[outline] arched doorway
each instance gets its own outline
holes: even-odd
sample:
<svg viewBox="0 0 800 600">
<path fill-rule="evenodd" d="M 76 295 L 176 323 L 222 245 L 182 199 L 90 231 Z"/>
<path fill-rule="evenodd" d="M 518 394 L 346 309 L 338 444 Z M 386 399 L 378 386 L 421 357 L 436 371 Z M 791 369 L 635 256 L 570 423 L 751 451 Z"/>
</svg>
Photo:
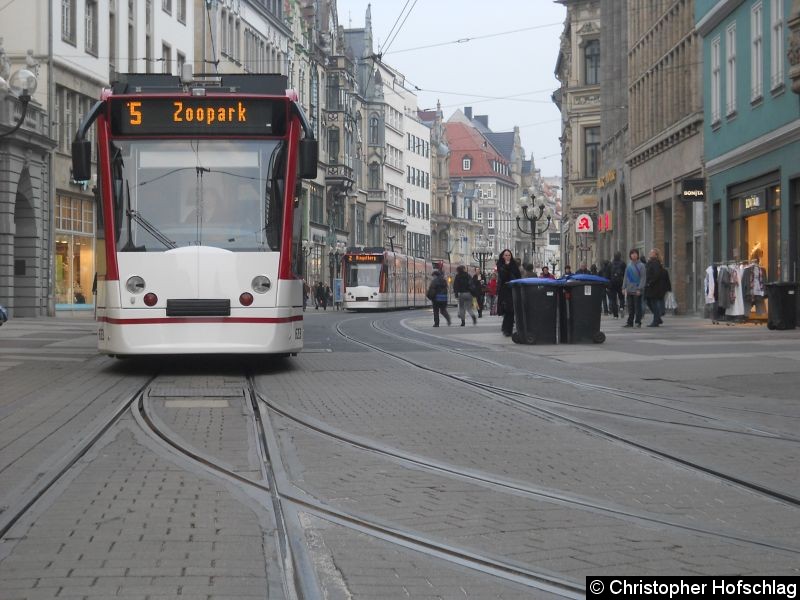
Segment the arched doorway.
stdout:
<svg viewBox="0 0 800 600">
<path fill-rule="evenodd" d="M 34 196 L 28 168 L 23 168 L 18 183 L 14 206 L 13 253 L 13 314 L 17 317 L 34 317 L 43 314 L 40 303 L 43 296 L 41 288 L 41 272 L 39 245 L 41 238 L 39 234 L 33 200 Z"/>
</svg>

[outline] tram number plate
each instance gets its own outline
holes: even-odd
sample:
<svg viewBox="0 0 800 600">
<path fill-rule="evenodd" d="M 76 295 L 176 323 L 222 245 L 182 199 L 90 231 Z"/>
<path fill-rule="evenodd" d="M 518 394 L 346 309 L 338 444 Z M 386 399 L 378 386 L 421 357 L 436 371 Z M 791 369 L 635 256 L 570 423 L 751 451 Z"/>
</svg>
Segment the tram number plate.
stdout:
<svg viewBox="0 0 800 600">
<path fill-rule="evenodd" d="M 302 328 L 295 328 L 295 339 L 299 340 L 303 338 L 302 337 L 303 332 Z"/>
<path fill-rule="evenodd" d="M 587 296 L 591 296 L 592 294 L 592 286 L 590 285 L 585 285 L 584 288 L 584 294 Z"/>
</svg>

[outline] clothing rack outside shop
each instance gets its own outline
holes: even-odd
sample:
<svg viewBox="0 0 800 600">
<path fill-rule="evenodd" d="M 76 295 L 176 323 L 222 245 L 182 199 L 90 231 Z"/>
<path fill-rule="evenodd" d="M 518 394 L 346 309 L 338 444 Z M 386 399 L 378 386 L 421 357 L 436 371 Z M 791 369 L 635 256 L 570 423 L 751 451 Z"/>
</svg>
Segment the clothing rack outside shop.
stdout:
<svg viewBox="0 0 800 600">
<path fill-rule="evenodd" d="M 709 307 L 711 321 L 715 324 L 724 322 L 729 325 L 750 322 L 761 324 L 767 323 L 766 272 L 757 258 L 750 260 L 731 260 L 711 263 L 706 270 L 704 285 L 706 306 Z"/>
</svg>

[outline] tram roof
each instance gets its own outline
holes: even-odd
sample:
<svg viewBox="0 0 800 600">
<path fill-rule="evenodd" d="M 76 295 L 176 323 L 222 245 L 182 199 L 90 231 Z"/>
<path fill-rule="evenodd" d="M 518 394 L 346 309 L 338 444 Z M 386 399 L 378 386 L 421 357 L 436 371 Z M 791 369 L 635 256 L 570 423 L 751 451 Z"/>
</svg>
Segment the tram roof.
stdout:
<svg viewBox="0 0 800 600">
<path fill-rule="evenodd" d="M 157 93 L 183 92 L 192 87 L 202 87 L 209 91 L 225 93 L 243 93 L 285 96 L 288 85 L 288 79 L 285 75 L 277 74 L 243 74 L 239 73 L 227 74 L 195 74 L 193 82 L 188 86 L 181 82 L 181 78 L 175 75 L 164 74 L 120 73 L 111 85 L 112 94 Z"/>
</svg>

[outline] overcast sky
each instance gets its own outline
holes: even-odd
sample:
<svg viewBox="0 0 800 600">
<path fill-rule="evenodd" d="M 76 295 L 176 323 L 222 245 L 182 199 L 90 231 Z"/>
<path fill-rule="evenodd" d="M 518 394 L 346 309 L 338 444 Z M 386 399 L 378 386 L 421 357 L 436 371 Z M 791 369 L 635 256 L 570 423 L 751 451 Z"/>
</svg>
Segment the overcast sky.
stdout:
<svg viewBox="0 0 800 600">
<path fill-rule="evenodd" d="M 509 131 L 518 124 L 527 159 L 532 156 L 544 176 L 561 175 L 559 111 L 549 98 L 558 85 L 554 72 L 566 7 L 549 0 L 407 0 L 337 0 L 339 23 L 347 28 L 363 28 L 367 4 L 372 4 L 372 22 L 375 50 L 384 52 L 382 60 L 405 75 L 407 86 L 417 86 L 423 90 L 417 92 L 420 108 L 435 108 L 437 100 L 441 102 L 445 120 L 457 109 L 472 105 L 474 114 L 488 114 L 490 128 L 495 132 Z M 399 32 L 393 40 L 389 35 L 394 25 Z"/>
</svg>

